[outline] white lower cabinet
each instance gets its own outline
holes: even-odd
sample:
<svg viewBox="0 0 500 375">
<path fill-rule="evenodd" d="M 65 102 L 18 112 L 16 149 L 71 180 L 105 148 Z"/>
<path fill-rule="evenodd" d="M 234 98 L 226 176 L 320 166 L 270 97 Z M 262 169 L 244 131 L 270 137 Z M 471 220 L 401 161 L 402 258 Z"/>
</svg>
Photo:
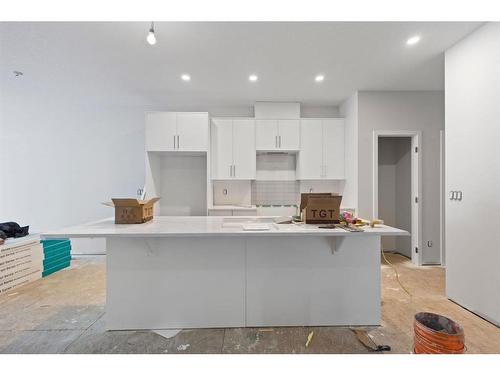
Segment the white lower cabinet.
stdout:
<svg viewBox="0 0 500 375">
<path fill-rule="evenodd" d="M 211 152 L 212 156 L 212 179 L 255 179 L 256 173 L 255 125 L 254 119 L 242 119 L 212 118 L 211 134 L 212 146 Z"/>
<path fill-rule="evenodd" d="M 345 162 L 344 153 L 344 119 L 302 119 L 300 125 L 300 149 L 297 161 L 298 178 L 302 180 L 313 179 L 344 179 L 344 166 Z"/>
</svg>

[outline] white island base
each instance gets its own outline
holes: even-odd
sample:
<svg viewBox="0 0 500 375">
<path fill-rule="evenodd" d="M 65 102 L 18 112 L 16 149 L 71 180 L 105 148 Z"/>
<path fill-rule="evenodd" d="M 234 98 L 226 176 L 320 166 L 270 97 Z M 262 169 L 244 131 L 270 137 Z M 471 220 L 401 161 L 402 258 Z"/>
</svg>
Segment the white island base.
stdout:
<svg viewBox="0 0 500 375">
<path fill-rule="evenodd" d="M 228 327 L 348 325 L 380 325 L 380 238 L 376 236 L 358 237 L 310 237 L 295 237 L 169 238 L 108 238 L 107 263 L 107 328 L 111 330 Z"/>
<path fill-rule="evenodd" d="M 368 229 L 362 233 L 351 233 L 338 229 L 319 229 L 315 227 L 288 227 L 285 233 L 278 229 L 262 232 L 246 232 L 240 228 L 221 228 L 223 217 L 175 218 L 158 217 L 155 222 L 136 226 L 115 225 L 103 222 L 45 234 L 46 239 L 61 236 L 79 237 L 88 236 L 107 237 L 107 295 L 106 320 L 108 330 L 286 326 L 378 325 L 381 317 L 380 294 L 380 235 L 404 235 L 408 233 L 394 228 Z M 184 227 L 173 220 L 184 219 Z"/>
</svg>

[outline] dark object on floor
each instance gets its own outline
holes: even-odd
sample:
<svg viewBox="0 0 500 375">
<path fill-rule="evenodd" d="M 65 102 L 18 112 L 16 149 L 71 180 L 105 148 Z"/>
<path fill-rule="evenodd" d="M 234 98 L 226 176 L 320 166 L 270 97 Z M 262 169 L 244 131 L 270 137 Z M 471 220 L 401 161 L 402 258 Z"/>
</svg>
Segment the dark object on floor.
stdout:
<svg viewBox="0 0 500 375">
<path fill-rule="evenodd" d="M 14 238 L 18 238 L 26 236 L 29 234 L 29 226 L 27 226 L 21 227 L 18 223 L 12 222 L 7 222 L 3 223 L 0 223 L 0 231 L 4 233 L 6 236 L 6 238 L 12 237 Z"/>
<path fill-rule="evenodd" d="M 365 347 L 373 352 L 391 351 L 391 347 L 387 345 L 376 345 L 374 341 L 371 338 L 366 331 L 358 329 L 352 329 L 358 339 Z"/>
<path fill-rule="evenodd" d="M 465 350 L 465 343 L 464 330 L 459 324 L 443 316 L 437 314 L 426 312 L 420 312 L 415 315 L 414 326 L 414 350 L 416 354 L 462 354 Z"/>
<path fill-rule="evenodd" d="M 1 230 L 0 231 L 0 239 L 4 240 L 7 239 L 7 235 Z"/>
</svg>

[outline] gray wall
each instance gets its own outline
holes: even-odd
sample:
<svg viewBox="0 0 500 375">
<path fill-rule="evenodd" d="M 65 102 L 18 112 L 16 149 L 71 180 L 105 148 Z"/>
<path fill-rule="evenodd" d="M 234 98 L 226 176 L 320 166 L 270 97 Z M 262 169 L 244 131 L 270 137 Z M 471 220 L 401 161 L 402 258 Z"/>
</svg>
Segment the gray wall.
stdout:
<svg viewBox="0 0 500 375">
<path fill-rule="evenodd" d="M 382 92 L 374 91 L 372 92 L 358 92 L 358 212 L 361 217 L 371 218 L 373 205 L 372 177 L 373 173 L 373 145 L 373 130 L 407 130 L 422 131 L 421 149 L 422 155 L 422 172 L 423 188 L 421 197 L 423 216 L 422 241 L 423 245 L 423 262 L 429 264 L 440 263 L 440 217 L 440 131 L 444 126 L 444 92 Z M 433 242 L 433 247 L 426 246 L 428 240 Z"/>
</svg>

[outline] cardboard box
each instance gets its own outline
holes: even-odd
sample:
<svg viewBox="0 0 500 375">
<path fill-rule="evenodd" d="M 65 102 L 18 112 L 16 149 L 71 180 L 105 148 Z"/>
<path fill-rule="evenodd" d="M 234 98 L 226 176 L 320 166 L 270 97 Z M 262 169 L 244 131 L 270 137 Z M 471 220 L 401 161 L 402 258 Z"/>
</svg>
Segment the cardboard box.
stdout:
<svg viewBox="0 0 500 375">
<path fill-rule="evenodd" d="M 335 193 L 301 193 L 301 200 L 300 207 L 300 211 L 301 213 L 306 206 L 309 198 L 312 197 L 330 197 L 333 195 L 338 195 Z"/>
<path fill-rule="evenodd" d="M 115 208 L 115 224 L 140 224 L 152 220 L 154 215 L 154 204 L 161 198 L 156 197 L 151 199 L 145 200 L 122 198 L 113 198 L 111 203 L 104 203 L 104 204 Z"/>
<path fill-rule="evenodd" d="M 340 205 L 342 197 L 338 195 L 323 195 L 321 196 L 317 195 L 315 196 L 308 196 L 304 207 L 302 213 L 305 223 L 310 224 L 324 224 L 339 223 Z"/>
</svg>

